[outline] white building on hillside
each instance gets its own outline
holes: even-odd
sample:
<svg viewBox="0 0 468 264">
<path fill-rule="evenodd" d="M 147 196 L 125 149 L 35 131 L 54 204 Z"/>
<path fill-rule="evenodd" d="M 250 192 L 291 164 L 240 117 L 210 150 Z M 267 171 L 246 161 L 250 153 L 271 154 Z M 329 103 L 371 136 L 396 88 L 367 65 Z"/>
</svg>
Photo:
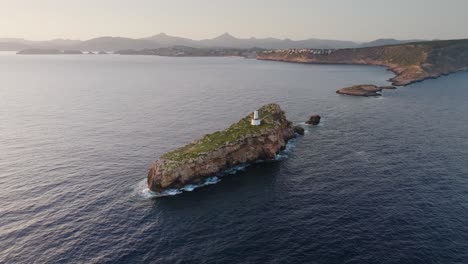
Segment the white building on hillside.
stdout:
<svg viewBox="0 0 468 264">
<path fill-rule="evenodd" d="M 259 112 L 256 110 L 255 112 L 254 110 L 253 117 L 251 120 L 251 125 L 252 125 L 256 126 L 261 125 L 261 121 L 259 117 Z"/>
</svg>

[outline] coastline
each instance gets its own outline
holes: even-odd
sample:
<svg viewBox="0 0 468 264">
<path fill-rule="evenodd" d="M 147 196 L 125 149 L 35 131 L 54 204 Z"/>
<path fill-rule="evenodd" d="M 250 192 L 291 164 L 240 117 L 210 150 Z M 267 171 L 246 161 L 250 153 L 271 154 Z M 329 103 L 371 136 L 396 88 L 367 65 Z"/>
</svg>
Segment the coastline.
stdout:
<svg viewBox="0 0 468 264">
<path fill-rule="evenodd" d="M 462 39 L 459 40 L 432 41 L 364 48 L 329 50 L 300 49 L 271 50 L 264 52 L 260 52 L 256 55 L 258 60 L 265 60 L 296 63 L 311 64 L 359 65 L 381 66 L 392 72 L 395 76 L 388 80 L 395 86 L 404 86 L 429 79 L 433 79 L 454 73 L 468 70 L 468 39 Z"/>
<path fill-rule="evenodd" d="M 355 65 L 382 67 L 394 74 L 394 76 L 386 81 L 391 82 L 391 85 L 401 87 L 410 85 L 415 83 L 422 82 L 426 80 L 435 79 L 457 73 L 461 72 L 468 71 L 468 67 L 462 69 L 441 73 L 420 78 L 400 80 L 399 81 L 395 79 L 401 76 L 401 72 L 398 72 L 394 67 L 387 65 L 382 64 L 364 63 L 348 63 L 342 62 L 344 63 L 326 62 L 319 62 L 300 60 L 275 59 L 269 58 L 262 58 L 258 57 L 255 59 L 263 61 L 270 61 L 286 63 L 301 64 L 324 65 L 348 65 L 357 66 Z"/>
</svg>

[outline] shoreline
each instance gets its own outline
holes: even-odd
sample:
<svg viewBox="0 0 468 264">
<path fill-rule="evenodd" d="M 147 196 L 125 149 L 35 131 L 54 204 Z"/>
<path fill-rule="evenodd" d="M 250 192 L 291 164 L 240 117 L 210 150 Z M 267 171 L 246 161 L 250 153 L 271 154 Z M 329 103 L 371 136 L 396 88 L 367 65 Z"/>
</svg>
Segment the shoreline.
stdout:
<svg viewBox="0 0 468 264">
<path fill-rule="evenodd" d="M 395 86 L 404 86 L 429 79 L 433 79 L 454 73 L 468 70 L 468 39 L 418 42 L 405 44 L 382 46 L 375 47 L 318 51 L 313 49 L 297 49 L 271 50 L 257 53 L 257 59 L 284 62 L 311 64 L 361 65 L 377 66 L 381 66 L 392 72 L 395 76 L 387 80 Z"/>
<path fill-rule="evenodd" d="M 334 65 L 341 66 L 339 65 L 352 66 L 366 66 L 381 67 L 394 74 L 394 77 L 386 80 L 391 83 L 391 85 L 395 86 L 402 87 L 432 79 L 437 79 L 441 77 L 461 72 L 465 72 L 468 71 L 468 67 L 465 69 L 456 70 L 447 72 L 416 79 L 407 79 L 404 81 L 398 81 L 394 79 L 402 75 L 399 72 L 395 70 L 395 68 L 388 65 L 381 64 L 363 63 L 350 63 L 342 62 L 344 63 L 326 62 L 297 61 L 284 59 L 261 58 L 257 57 L 256 59 L 260 61 L 271 61 L 276 62 L 296 64 L 315 65 Z"/>
<path fill-rule="evenodd" d="M 466 51 L 468 47 L 468 40 L 433 41 L 394 45 L 363 48 L 328 50 L 317 55 L 313 49 L 305 49 L 267 50 L 256 48 L 246 49 L 224 48 L 205 48 L 175 47 L 139 50 L 122 50 L 111 53 L 117 55 L 145 55 L 165 57 L 175 57 L 202 58 L 206 57 L 221 58 L 241 58 L 291 63 L 325 65 L 360 65 L 384 67 L 393 73 L 393 77 L 386 80 L 394 86 L 405 86 L 430 79 L 436 79 L 440 77 L 463 71 L 468 71 L 468 55 Z M 15 53 L 19 55 L 97 55 L 110 53 L 101 51 L 97 52 L 87 52 L 72 50 L 42 49 L 27 49 Z"/>
</svg>

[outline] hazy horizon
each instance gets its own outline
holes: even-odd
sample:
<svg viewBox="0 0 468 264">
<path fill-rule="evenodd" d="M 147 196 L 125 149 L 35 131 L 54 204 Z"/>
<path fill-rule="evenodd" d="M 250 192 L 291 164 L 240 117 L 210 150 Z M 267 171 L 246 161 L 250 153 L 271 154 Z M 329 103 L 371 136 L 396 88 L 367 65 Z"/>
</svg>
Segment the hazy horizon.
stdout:
<svg viewBox="0 0 468 264">
<path fill-rule="evenodd" d="M 391 2 L 364 0 L 349 2 L 335 0 L 321 1 L 296 0 L 287 2 L 278 0 L 271 1 L 261 0 L 254 2 L 243 0 L 234 2 L 218 0 L 215 4 L 208 0 L 192 1 L 174 0 L 169 2 L 158 0 L 154 1 L 144 0 L 131 1 L 125 0 L 104 0 L 97 2 L 89 0 L 71 1 L 47 0 L 40 1 L 22 0 L 11 1 L 0 0 L 0 38 L 21 38 L 31 40 L 70 39 L 85 40 L 103 36 L 138 38 L 148 37 L 163 32 L 169 35 L 189 38 L 197 40 L 212 38 L 227 32 L 238 38 L 264 38 L 269 37 L 298 40 L 312 38 L 355 41 L 364 42 L 382 38 L 409 39 L 456 39 L 468 37 L 461 25 L 468 24 L 468 17 L 464 14 L 468 7 L 468 2 L 457 0 L 443 2 L 432 0 L 428 1 L 416 0 L 410 2 L 399 0 Z"/>
<path fill-rule="evenodd" d="M 229 32 L 226 32 L 209 37 L 201 39 L 195 39 L 180 35 L 169 34 L 165 32 L 161 32 L 150 35 L 143 36 L 137 37 L 132 37 L 120 35 L 103 35 L 97 36 L 90 38 L 81 39 L 77 38 L 68 38 L 58 37 L 54 38 L 34 39 L 26 38 L 22 37 L 0 36 L 0 39 L 8 40 L 6 39 L 14 40 L 18 39 L 29 41 L 39 41 L 37 42 L 46 41 L 62 40 L 71 41 L 85 41 L 97 38 L 103 37 L 122 38 L 143 39 L 156 36 L 162 34 L 172 37 L 176 37 L 185 38 L 197 41 L 201 41 L 209 39 L 213 39 L 221 36 L 227 34 L 235 38 L 240 39 L 248 39 L 252 38 L 261 39 L 273 38 L 283 40 L 288 39 L 294 41 L 298 41 L 312 39 L 319 39 L 335 41 L 351 41 L 357 43 L 364 43 L 373 41 L 381 39 L 388 39 L 407 40 L 400 38 L 395 38 L 383 36 L 368 40 L 364 41 L 357 41 L 345 39 L 340 39 L 322 38 L 314 36 L 311 36 L 307 38 L 299 38 L 297 39 L 285 37 L 286 38 L 272 36 L 260 37 L 253 36 L 247 37 L 243 37 L 237 36 Z M 443 40 L 441 39 L 437 39 L 417 38 L 423 40 Z M 451 38 L 454 39 L 464 39 L 468 38 L 467 36 L 463 38 Z"/>
</svg>

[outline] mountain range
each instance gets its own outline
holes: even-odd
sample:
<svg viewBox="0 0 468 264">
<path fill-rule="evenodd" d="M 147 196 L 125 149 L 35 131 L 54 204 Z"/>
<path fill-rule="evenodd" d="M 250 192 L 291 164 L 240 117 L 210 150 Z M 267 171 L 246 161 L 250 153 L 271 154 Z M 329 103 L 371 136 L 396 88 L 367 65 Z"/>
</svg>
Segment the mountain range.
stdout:
<svg viewBox="0 0 468 264">
<path fill-rule="evenodd" d="M 413 40 L 379 39 L 371 42 L 363 43 L 359 43 L 351 41 L 333 40 L 312 38 L 303 40 L 298 40 L 271 38 L 237 38 L 227 33 L 211 39 L 195 40 L 181 37 L 171 36 L 164 33 L 161 33 L 150 37 L 134 39 L 135 38 L 115 37 L 99 37 L 84 41 L 78 40 L 60 39 L 56 39 L 44 41 L 34 41 L 16 38 L 0 38 L 0 51 L 16 51 L 33 48 L 40 49 L 53 49 L 70 50 L 93 51 L 113 51 L 131 49 L 137 50 L 146 49 L 151 49 L 175 46 L 185 46 L 198 48 L 207 47 L 237 48 L 244 49 L 251 48 L 276 49 L 299 48 L 337 49 L 346 48 L 367 47 L 400 44 L 417 41 Z"/>
</svg>

